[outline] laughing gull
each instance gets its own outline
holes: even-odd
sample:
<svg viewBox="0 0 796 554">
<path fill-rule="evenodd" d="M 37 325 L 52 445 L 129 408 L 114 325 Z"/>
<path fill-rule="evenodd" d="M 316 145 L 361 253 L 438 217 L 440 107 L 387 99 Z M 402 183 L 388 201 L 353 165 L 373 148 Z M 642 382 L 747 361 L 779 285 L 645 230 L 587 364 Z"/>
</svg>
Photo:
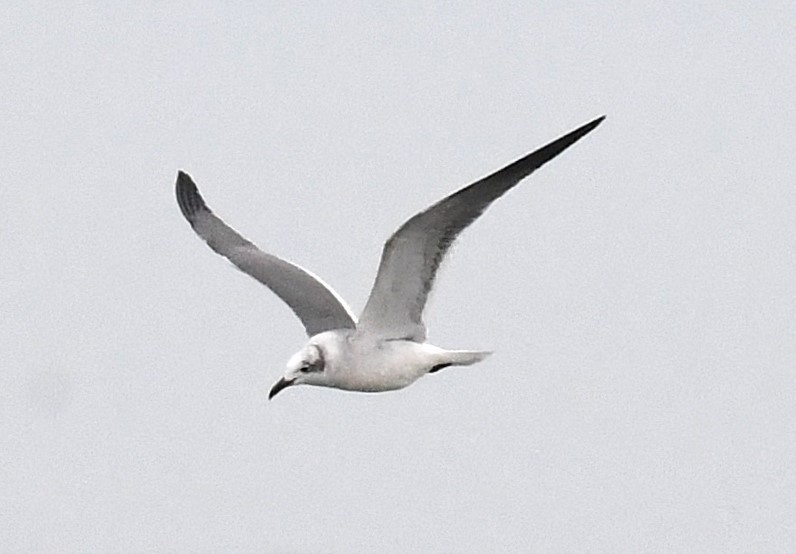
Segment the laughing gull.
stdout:
<svg viewBox="0 0 796 554">
<path fill-rule="evenodd" d="M 555 157 L 603 122 L 602 116 L 480 180 L 455 192 L 406 221 L 385 243 L 375 283 L 359 320 L 332 288 L 315 275 L 295 264 L 263 251 L 228 226 L 208 208 L 189 175 L 180 170 L 176 184 L 176 194 L 180 209 L 196 233 L 216 252 L 227 258 L 241 270 L 268 287 L 290 307 L 302 322 L 310 339 L 307 344 L 288 361 L 286 373 L 270 390 L 269 399 L 289 386 L 303 384 L 366 392 L 379 392 L 404 388 L 423 376 L 449 366 L 471 365 L 484 359 L 491 352 L 443 349 L 427 343 L 422 314 L 439 265 L 458 234 L 479 217 L 490 204 L 538 168 Z"/>
</svg>

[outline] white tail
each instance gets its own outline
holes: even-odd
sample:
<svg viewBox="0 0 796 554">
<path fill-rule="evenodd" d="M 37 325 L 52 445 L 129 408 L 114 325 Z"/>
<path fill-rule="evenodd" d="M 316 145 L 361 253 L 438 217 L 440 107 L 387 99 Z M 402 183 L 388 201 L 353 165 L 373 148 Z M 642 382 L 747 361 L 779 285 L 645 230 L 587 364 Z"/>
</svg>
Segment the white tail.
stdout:
<svg viewBox="0 0 796 554">
<path fill-rule="evenodd" d="M 456 350 L 452 351 L 445 351 L 439 358 L 439 363 L 435 364 L 428 372 L 433 373 L 446 367 L 454 365 L 461 366 L 466 366 L 474 364 L 481 361 L 493 353 L 490 351 L 473 351 Z"/>
<path fill-rule="evenodd" d="M 493 353 L 490 351 L 466 351 L 462 350 L 460 351 L 448 351 L 446 356 L 448 359 L 450 364 L 453 365 L 466 366 L 474 364 L 483 360 Z"/>
</svg>

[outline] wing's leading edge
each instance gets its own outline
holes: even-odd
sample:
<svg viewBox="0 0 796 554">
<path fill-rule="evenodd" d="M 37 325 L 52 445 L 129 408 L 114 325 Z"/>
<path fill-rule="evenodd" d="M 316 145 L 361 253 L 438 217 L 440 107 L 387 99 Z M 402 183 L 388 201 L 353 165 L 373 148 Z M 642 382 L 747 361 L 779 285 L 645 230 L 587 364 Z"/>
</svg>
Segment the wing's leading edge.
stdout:
<svg viewBox="0 0 796 554">
<path fill-rule="evenodd" d="M 425 338 L 425 327 L 422 321 L 422 313 L 440 263 L 459 233 L 479 217 L 490 204 L 534 171 L 555 157 L 599 125 L 606 116 L 602 116 L 531 153 L 500 170 L 450 195 L 406 221 L 385 243 L 375 283 L 358 324 L 358 332 L 384 338 L 404 339 L 422 342 Z"/>
<path fill-rule="evenodd" d="M 355 328 L 356 320 L 342 299 L 321 279 L 299 266 L 273 255 L 263 252 L 227 225 L 208 208 L 189 175 L 180 170 L 176 184 L 176 196 L 180 209 L 196 233 L 216 252 L 227 258 L 241 270 L 268 287 L 290 307 L 302 322 L 309 336 L 332 329 Z"/>
</svg>

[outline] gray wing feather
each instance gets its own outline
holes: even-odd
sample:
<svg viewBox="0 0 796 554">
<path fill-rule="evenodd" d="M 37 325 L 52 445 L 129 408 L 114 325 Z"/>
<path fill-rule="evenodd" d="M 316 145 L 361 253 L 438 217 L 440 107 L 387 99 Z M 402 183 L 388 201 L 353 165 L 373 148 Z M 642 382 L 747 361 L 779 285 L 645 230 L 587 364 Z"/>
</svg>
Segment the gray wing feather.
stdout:
<svg viewBox="0 0 796 554">
<path fill-rule="evenodd" d="M 388 240 L 384 247 L 376 279 L 368 301 L 360 317 L 357 331 L 385 338 L 398 338 L 422 342 L 425 338 L 425 327 L 422 321 L 422 314 L 439 265 L 458 234 L 479 217 L 490 204 L 534 171 L 555 157 L 603 122 L 603 116 L 575 130 L 494 173 L 452 194 L 405 222 Z"/>
<path fill-rule="evenodd" d="M 302 322 L 309 337 L 330 329 L 355 328 L 356 320 L 341 298 L 322 280 L 308 271 L 292 263 L 262 251 L 227 225 L 207 207 L 190 176 L 180 170 L 176 185 L 176 195 L 180 209 L 196 233 L 216 252 L 227 258 L 241 270 L 268 287 L 292 309 Z"/>
</svg>

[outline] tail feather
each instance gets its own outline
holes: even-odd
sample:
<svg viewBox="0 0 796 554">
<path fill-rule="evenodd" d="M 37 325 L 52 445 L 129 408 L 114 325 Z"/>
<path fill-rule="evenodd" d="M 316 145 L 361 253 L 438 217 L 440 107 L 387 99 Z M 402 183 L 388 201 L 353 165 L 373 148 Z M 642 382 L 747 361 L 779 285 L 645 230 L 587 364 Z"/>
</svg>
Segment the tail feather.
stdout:
<svg viewBox="0 0 796 554">
<path fill-rule="evenodd" d="M 427 373 L 434 373 L 440 370 L 453 365 L 460 366 L 468 366 L 481 361 L 493 353 L 490 351 L 476 351 L 455 350 L 451 351 L 443 351 L 439 354 L 437 363 L 432 366 Z"/>
<path fill-rule="evenodd" d="M 474 364 L 483 360 L 493 353 L 490 351 L 477 351 L 455 350 L 446 352 L 444 363 L 451 365 L 466 366 Z"/>
</svg>

